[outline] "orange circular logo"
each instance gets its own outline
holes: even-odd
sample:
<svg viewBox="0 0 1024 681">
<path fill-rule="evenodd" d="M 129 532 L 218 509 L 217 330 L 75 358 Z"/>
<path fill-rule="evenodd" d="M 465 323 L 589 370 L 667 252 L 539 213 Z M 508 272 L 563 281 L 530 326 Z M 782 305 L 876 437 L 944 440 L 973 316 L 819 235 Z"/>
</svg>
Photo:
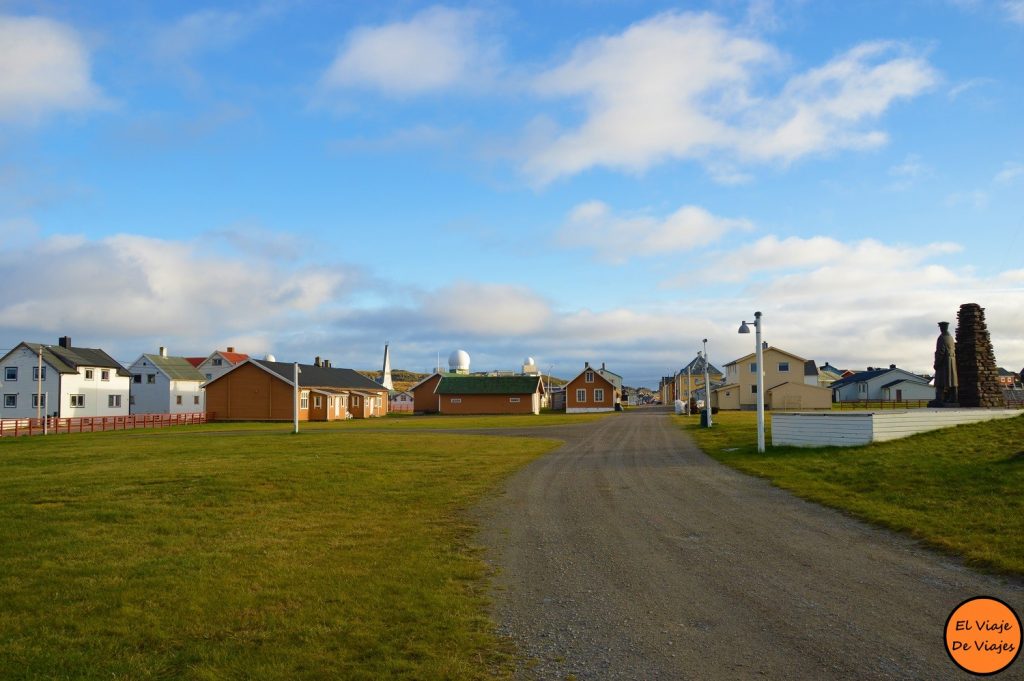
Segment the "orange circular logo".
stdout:
<svg viewBox="0 0 1024 681">
<path fill-rule="evenodd" d="M 978 675 L 991 675 L 1002 671 L 1015 661 L 1020 651 L 1022 641 L 1021 620 L 1010 606 L 998 599 L 990 597 L 976 597 L 967 600 L 956 607 L 950 615 L 945 625 L 945 643 L 947 651 L 954 663 L 967 672 Z"/>
</svg>

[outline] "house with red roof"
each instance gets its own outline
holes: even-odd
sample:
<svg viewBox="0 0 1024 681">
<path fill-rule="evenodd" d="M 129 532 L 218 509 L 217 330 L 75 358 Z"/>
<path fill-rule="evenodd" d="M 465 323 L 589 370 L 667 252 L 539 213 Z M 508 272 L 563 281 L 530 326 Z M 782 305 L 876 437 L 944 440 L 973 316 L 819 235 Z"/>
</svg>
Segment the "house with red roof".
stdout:
<svg viewBox="0 0 1024 681">
<path fill-rule="evenodd" d="M 199 372 L 205 376 L 207 382 L 214 380 L 225 374 L 237 365 L 243 362 L 250 357 L 246 354 L 236 352 L 234 347 L 229 346 L 224 351 L 216 350 L 199 363 L 195 365 Z M 190 363 L 196 358 L 188 358 Z"/>
</svg>

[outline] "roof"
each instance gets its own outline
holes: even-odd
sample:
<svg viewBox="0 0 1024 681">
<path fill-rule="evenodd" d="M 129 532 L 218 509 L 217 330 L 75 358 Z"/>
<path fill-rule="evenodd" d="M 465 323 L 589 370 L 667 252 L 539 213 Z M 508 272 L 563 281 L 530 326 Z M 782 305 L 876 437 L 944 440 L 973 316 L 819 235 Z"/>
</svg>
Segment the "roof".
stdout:
<svg viewBox="0 0 1024 681">
<path fill-rule="evenodd" d="M 163 356 L 158 354 L 144 354 L 142 355 L 155 366 L 162 370 L 172 380 L 180 380 L 206 382 L 206 376 L 200 372 L 184 357 Z"/>
<path fill-rule="evenodd" d="M 815 362 L 812 360 L 806 360 L 804 364 L 804 376 L 818 376 L 819 372 Z"/>
<path fill-rule="evenodd" d="M 867 371 L 858 372 L 852 375 L 840 379 L 831 384 L 831 389 L 840 388 L 846 385 L 869 381 L 877 377 L 890 372 L 899 372 L 905 375 L 905 377 L 894 382 L 899 382 L 906 381 L 928 383 L 925 378 L 912 373 L 906 370 L 898 368 L 880 368 Z"/>
<path fill-rule="evenodd" d="M 773 346 L 762 349 L 762 354 L 772 351 L 788 356 L 802 363 L 808 361 L 804 358 L 796 355 L 792 353 Z M 724 366 L 729 366 L 743 362 L 756 357 L 756 352 L 752 352 L 728 363 Z"/>
<path fill-rule="evenodd" d="M 920 385 L 929 386 L 928 382 L 927 382 L 922 379 L 915 380 L 908 377 L 889 382 L 881 386 L 883 388 L 890 388 L 896 385 L 903 383 L 914 383 Z"/>
<path fill-rule="evenodd" d="M 19 345 L 23 345 L 37 354 L 42 346 L 44 360 L 60 373 L 77 373 L 79 367 L 91 367 L 115 369 L 119 376 L 128 377 L 132 376 L 122 365 L 101 349 L 89 348 L 67 348 L 60 346 L 46 345 L 24 342 Z"/>
<path fill-rule="evenodd" d="M 385 390 L 376 382 L 351 369 L 299 364 L 300 374 L 299 382 L 301 387 L 339 388 L 365 390 L 375 393 Z M 257 365 L 291 383 L 294 375 L 294 363 L 274 362 L 249 358 L 248 362 Z"/>
<path fill-rule="evenodd" d="M 227 360 L 232 364 L 237 364 L 249 358 L 249 355 L 242 353 L 223 351 L 215 351 L 215 353 L 220 354 L 223 358 Z"/>
<path fill-rule="evenodd" d="M 707 362 L 702 356 L 698 355 L 687 365 L 682 368 L 679 373 L 686 373 L 688 369 L 691 374 L 698 373 L 703 373 L 705 364 L 707 364 L 709 374 L 713 374 L 724 375 L 724 372 Z"/>
<path fill-rule="evenodd" d="M 536 392 L 542 380 L 539 376 L 484 376 L 451 375 L 442 377 L 435 390 L 435 394 L 530 394 Z"/>
<path fill-rule="evenodd" d="M 197 367 L 204 362 L 208 358 L 204 357 L 187 357 L 185 358 L 192 366 Z"/>
</svg>

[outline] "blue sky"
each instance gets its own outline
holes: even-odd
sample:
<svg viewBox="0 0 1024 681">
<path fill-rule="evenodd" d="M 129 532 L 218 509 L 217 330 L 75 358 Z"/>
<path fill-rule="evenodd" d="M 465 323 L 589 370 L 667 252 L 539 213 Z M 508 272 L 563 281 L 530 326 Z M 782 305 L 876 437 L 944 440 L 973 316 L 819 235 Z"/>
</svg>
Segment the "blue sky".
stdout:
<svg viewBox="0 0 1024 681">
<path fill-rule="evenodd" d="M 0 234 L 6 243 L 0 348 L 70 335 L 76 344 L 104 348 L 125 361 L 164 345 L 174 354 L 201 355 L 225 346 L 286 361 L 330 357 L 336 366 L 376 367 L 386 339 L 392 342 L 394 366 L 422 371 L 457 347 L 471 353 L 474 369 L 514 368 L 528 354 L 563 377 L 602 360 L 633 384 L 649 385 L 689 362 L 706 336 L 713 364 L 723 364 L 751 350 L 751 337 L 736 334 L 739 322 L 762 310 L 767 341 L 801 356 L 852 368 L 889 363 L 928 372 L 938 320 L 952 321 L 961 302 L 985 306 L 997 361 L 1013 371 L 1024 367 L 1024 0 L 827 3 L 753 1 L 679 4 L 609 0 L 455 4 L 270 1 L 261 3 L 0 2 Z"/>
</svg>

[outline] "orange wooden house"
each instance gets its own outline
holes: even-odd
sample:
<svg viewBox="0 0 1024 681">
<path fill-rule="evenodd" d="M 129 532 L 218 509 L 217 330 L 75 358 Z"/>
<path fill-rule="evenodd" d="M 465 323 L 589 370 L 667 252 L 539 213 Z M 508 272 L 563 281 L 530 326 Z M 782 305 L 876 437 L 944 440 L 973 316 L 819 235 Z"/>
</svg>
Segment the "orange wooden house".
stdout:
<svg viewBox="0 0 1024 681">
<path fill-rule="evenodd" d="M 205 384 L 207 413 L 216 420 L 292 421 L 297 407 L 299 421 L 329 421 L 380 416 L 387 415 L 388 391 L 372 380 L 350 369 L 330 367 L 329 363 L 299 364 L 299 405 L 295 404 L 294 364 L 277 362 L 249 358 L 221 376 Z"/>
<path fill-rule="evenodd" d="M 565 386 L 565 401 L 567 413 L 579 413 L 613 411 L 619 400 L 618 389 L 615 384 L 598 370 L 594 368 L 587 361 L 583 370 Z"/>
<path fill-rule="evenodd" d="M 446 374 L 435 373 L 412 388 L 415 412 L 461 415 L 506 414 L 539 414 L 545 390 L 540 376 L 518 375 L 505 376 Z"/>
</svg>

